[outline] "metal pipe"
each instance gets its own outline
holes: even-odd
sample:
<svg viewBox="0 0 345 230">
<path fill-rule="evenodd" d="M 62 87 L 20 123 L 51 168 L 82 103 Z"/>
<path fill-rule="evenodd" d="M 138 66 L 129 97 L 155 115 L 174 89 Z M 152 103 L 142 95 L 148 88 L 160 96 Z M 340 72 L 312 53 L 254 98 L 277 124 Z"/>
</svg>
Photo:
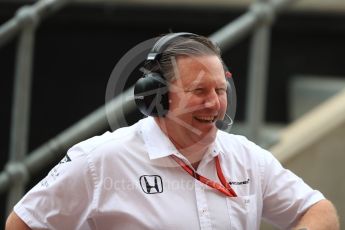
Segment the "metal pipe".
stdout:
<svg viewBox="0 0 345 230">
<path fill-rule="evenodd" d="M 270 26 L 274 19 L 272 10 L 266 2 L 266 0 L 258 0 L 258 2 L 253 5 L 253 10 L 260 12 L 261 15 L 266 16 L 261 18 L 261 22 L 255 30 L 251 42 L 249 66 L 249 75 L 247 91 L 246 116 L 248 130 L 247 136 L 254 141 L 258 141 L 261 127 L 264 121 L 265 115 L 266 88 L 267 84 L 267 74 L 269 55 L 270 31 Z"/>
<path fill-rule="evenodd" d="M 235 20 L 226 25 L 216 32 L 209 36 L 210 40 L 218 44 L 222 51 L 223 51 L 230 48 L 240 40 L 248 34 L 249 34 L 256 24 L 258 19 L 258 15 L 254 12 L 250 11 L 247 11 L 247 12 Z"/>
<path fill-rule="evenodd" d="M 14 91 L 11 126 L 10 143 L 9 158 L 9 162 L 6 168 L 8 172 L 13 175 L 20 172 L 12 181 L 12 186 L 8 194 L 7 205 L 7 214 L 11 211 L 13 206 L 23 194 L 25 184 L 28 179 L 26 168 L 22 166 L 20 162 L 24 160 L 27 152 L 30 110 L 31 88 L 33 50 L 34 44 L 35 30 L 41 18 L 55 11 L 63 6 L 66 0 L 41 0 L 31 6 L 25 6 L 20 8 L 16 13 L 15 17 L 0 27 L 0 45 L 4 44 L 8 41 L 20 31 L 22 31 L 18 41 L 16 57 Z M 7 184 L 6 179 L 13 179 L 9 177 L 3 176 L 0 179 Z"/>
<path fill-rule="evenodd" d="M 298 0 L 271 0 L 270 3 L 276 13 L 279 13 L 283 11 L 284 10 L 288 9 L 288 7 Z"/>
<path fill-rule="evenodd" d="M 18 9 L 14 17 L 0 26 L 0 46 L 4 45 L 12 38 L 19 33 L 22 29 L 26 27 L 27 24 L 33 24 L 31 23 L 37 24 L 39 20 L 40 20 L 55 12 L 61 8 L 68 3 L 72 2 L 72 0 L 41 0 L 30 6 L 24 6 Z"/>
<path fill-rule="evenodd" d="M 28 133 L 29 125 L 31 93 L 32 69 L 33 49 L 36 24 L 32 23 L 24 28 L 18 41 L 16 57 L 14 91 L 12 110 L 11 130 L 10 137 L 9 160 L 11 162 L 18 162 L 23 160 L 27 152 L 28 140 Z M 13 208 L 13 204 L 17 202 L 19 198 L 23 195 L 25 183 L 27 181 L 20 180 L 16 180 L 8 195 L 7 203 L 8 211 Z"/>
<path fill-rule="evenodd" d="M 0 47 L 3 45 L 7 44 L 5 43 L 7 42 L 17 34 L 19 30 L 19 28 L 17 20 L 14 19 L 16 18 L 13 18 L 3 24 L 0 28 Z"/>
<path fill-rule="evenodd" d="M 297 0 L 273 0 L 263 5 L 262 3 L 255 3 L 250 7 L 248 11 L 233 21 L 232 21 L 208 37 L 218 44 L 223 51 L 224 51 L 230 48 L 254 30 L 255 27 L 263 21 L 270 21 L 269 23 L 273 22 L 275 15 L 285 9 Z"/>
<path fill-rule="evenodd" d="M 135 110 L 136 106 L 133 99 L 133 87 L 132 87 L 119 96 L 81 120 L 52 139 L 30 153 L 24 161 L 20 163 L 10 163 L 6 166 L 4 171 L 0 175 L 0 193 L 6 191 L 6 189 L 12 185 L 13 181 L 17 180 L 28 175 L 34 175 L 42 169 L 42 165 L 46 165 L 55 161 L 56 162 L 63 157 L 70 146 L 98 133 L 103 130 L 107 129 L 108 125 L 107 115 L 106 117 L 105 106 L 107 109 L 107 114 L 111 114 L 119 119 L 125 119 L 122 114 L 127 114 Z"/>
</svg>

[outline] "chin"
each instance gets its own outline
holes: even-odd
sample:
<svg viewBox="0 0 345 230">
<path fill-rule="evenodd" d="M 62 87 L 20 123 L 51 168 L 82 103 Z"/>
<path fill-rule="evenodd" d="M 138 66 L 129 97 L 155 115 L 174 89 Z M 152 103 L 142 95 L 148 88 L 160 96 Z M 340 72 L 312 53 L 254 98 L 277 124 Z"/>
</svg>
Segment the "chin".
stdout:
<svg viewBox="0 0 345 230">
<path fill-rule="evenodd" d="M 200 144 L 206 145 L 211 144 L 213 143 L 216 137 L 217 129 L 214 125 L 211 129 L 206 132 L 204 132 L 199 136 L 199 140 Z"/>
</svg>

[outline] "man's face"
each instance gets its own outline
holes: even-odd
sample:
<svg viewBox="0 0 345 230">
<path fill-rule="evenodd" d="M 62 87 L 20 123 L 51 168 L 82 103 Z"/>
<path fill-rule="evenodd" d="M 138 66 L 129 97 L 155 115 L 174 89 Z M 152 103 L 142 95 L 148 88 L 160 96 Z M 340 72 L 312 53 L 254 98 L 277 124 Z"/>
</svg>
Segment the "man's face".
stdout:
<svg viewBox="0 0 345 230">
<path fill-rule="evenodd" d="M 208 55 L 206 56 L 193 57 L 191 56 L 181 56 L 176 58 L 176 64 L 174 69 L 175 73 L 175 79 L 169 84 L 169 111 L 166 116 L 165 123 L 169 136 L 173 136 L 177 135 L 193 142 L 205 142 L 204 144 L 210 143 L 214 140 L 216 133 L 215 120 L 223 118 L 226 111 L 227 103 L 227 95 L 226 91 L 227 85 L 224 74 L 224 69 L 218 57 L 214 55 Z"/>
</svg>

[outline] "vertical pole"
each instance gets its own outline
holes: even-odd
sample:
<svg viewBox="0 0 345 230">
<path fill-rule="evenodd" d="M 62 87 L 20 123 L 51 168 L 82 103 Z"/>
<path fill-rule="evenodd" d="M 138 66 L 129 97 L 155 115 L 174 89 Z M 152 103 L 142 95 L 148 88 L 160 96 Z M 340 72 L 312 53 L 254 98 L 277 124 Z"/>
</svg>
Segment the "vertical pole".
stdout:
<svg viewBox="0 0 345 230">
<path fill-rule="evenodd" d="M 253 11 L 258 13 L 261 18 L 257 28 L 256 27 L 251 41 L 250 54 L 247 89 L 246 118 L 248 129 L 248 137 L 254 141 L 260 141 L 260 130 L 264 121 L 265 115 L 266 88 L 267 82 L 267 74 L 269 55 L 270 29 L 270 24 L 273 17 L 268 10 L 268 5 L 267 0 L 259 0 L 252 6 L 254 7 Z"/>
<path fill-rule="evenodd" d="M 14 92 L 13 97 L 12 112 L 10 141 L 9 158 L 10 163 L 23 161 L 28 150 L 28 132 L 29 128 L 31 88 L 32 68 L 33 51 L 35 31 L 36 26 L 34 20 L 25 25 L 18 39 L 15 68 Z M 13 187 L 9 190 L 7 202 L 7 213 L 11 212 L 14 205 L 23 194 L 25 187 L 25 182 L 24 178 L 17 181 L 12 181 Z M 22 16 L 30 12 L 25 12 L 23 8 Z"/>
</svg>

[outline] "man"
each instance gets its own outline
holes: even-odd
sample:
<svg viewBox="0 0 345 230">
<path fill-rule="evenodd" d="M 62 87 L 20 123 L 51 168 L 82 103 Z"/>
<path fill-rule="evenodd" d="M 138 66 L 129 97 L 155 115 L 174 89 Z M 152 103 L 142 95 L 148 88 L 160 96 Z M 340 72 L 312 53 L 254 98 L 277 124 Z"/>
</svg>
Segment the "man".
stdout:
<svg viewBox="0 0 345 230">
<path fill-rule="evenodd" d="M 140 110 L 149 117 L 141 120 L 132 126 L 89 139 L 76 145 L 69 150 L 64 160 L 53 169 L 47 177 L 26 194 L 15 207 L 7 222 L 6 229 L 151 229 L 259 229 L 261 217 L 283 229 L 339 229 L 336 212 L 332 204 L 324 198 L 320 192 L 312 189 L 293 173 L 283 168 L 271 154 L 257 146 L 243 137 L 229 134 L 217 129 L 216 122 L 225 119 L 228 105 L 229 86 L 218 48 L 206 38 L 195 34 L 181 33 L 167 35 L 159 39 L 148 56 L 146 68 L 150 73 L 136 83 L 135 92 L 136 100 Z M 155 98 L 148 94 L 149 90 L 155 92 Z M 165 85 L 169 86 L 165 93 Z"/>
</svg>

